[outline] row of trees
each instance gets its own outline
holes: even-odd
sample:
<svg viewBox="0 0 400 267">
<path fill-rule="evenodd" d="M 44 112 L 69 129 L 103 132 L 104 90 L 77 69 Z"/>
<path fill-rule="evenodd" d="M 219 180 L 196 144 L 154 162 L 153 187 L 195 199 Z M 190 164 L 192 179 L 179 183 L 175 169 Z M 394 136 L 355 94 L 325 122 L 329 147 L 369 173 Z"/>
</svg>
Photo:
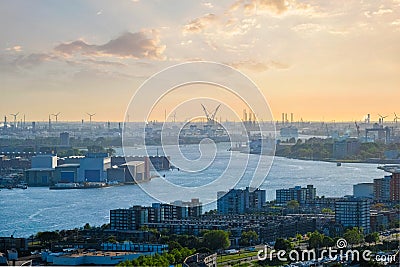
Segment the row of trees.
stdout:
<svg viewBox="0 0 400 267">
<path fill-rule="evenodd" d="M 343 235 L 343 238 L 351 245 L 359 244 L 363 242 L 372 243 L 376 243 L 379 239 L 379 234 L 375 232 L 368 234 L 364 236 L 362 229 L 355 227 L 353 228 L 347 229 Z M 335 246 L 336 242 L 339 238 L 334 239 L 321 233 L 317 231 L 307 234 L 308 249 L 315 249 L 331 247 Z M 277 250 L 283 250 L 287 251 L 293 249 L 294 245 L 291 239 L 278 238 L 275 243 L 274 248 Z M 299 243 L 302 240 L 302 236 L 297 234 L 296 238 Z"/>
<path fill-rule="evenodd" d="M 287 142 L 295 145 L 287 146 L 289 145 L 281 146 L 277 147 L 276 155 L 285 157 L 307 159 L 328 159 L 333 157 L 333 139 L 311 138 L 303 142 L 300 138 L 296 141 L 294 138 Z M 360 143 L 360 150 L 358 154 L 351 157 L 348 159 L 361 160 L 365 160 L 371 158 L 384 158 L 384 151 L 389 150 L 400 150 L 400 143 L 397 143 L 388 145 L 383 143 Z"/>
<path fill-rule="evenodd" d="M 152 255 L 140 256 L 138 258 L 131 261 L 129 260 L 122 262 L 116 266 L 163 266 L 167 267 L 173 265 L 181 263 L 189 256 L 195 253 L 195 249 L 181 248 L 174 248 L 170 252 L 162 254 L 156 254 Z"/>
</svg>

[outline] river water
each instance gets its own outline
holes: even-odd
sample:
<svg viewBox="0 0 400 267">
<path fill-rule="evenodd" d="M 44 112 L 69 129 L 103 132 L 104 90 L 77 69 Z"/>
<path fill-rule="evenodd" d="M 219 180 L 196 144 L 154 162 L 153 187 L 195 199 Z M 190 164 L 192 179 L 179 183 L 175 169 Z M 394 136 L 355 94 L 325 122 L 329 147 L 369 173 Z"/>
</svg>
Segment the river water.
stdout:
<svg viewBox="0 0 400 267">
<path fill-rule="evenodd" d="M 0 192 L 0 236 L 7 236 L 15 232 L 15 237 L 26 237 L 39 231 L 69 229 L 82 226 L 86 223 L 93 225 L 100 225 L 109 222 L 109 209 L 127 208 L 133 205 L 148 205 L 157 201 L 143 191 L 139 185 L 128 185 L 94 189 L 66 190 L 50 190 L 46 188 L 31 187 L 26 190 L 18 189 L 9 190 L 4 188 Z M 350 164 L 345 163 L 339 168 L 335 163 L 289 159 L 276 157 L 266 178 L 260 187 L 266 190 L 268 200 L 274 200 L 276 189 L 292 187 L 297 185 L 304 186 L 311 184 L 317 188 L 317 196 L 338 197 L 352 194 L 352 185 L 363 182 L 372 182 L 374 178 L 381 178 L 386 173 L 377 169 L 378 165 L 359 163 Z M 218 150 L 214 162 L 207 168 L 200 172 L 168 171 L 157 173 L 162 177 L 156 178 L 145 184 L 141 185 L 148 191 L 164 193 L 174 200 L 190 200 L 191 195 L 180 194 L 179 189 L 175 192 L 163 192 L 163 179 L 180 186 L 193 187 L 200 186 L 211 182 L 222 173 L 226 162 L 230 160 L 233 166 L 238 165 L 249 156 L 238 152 L 227 152 L 228 145 L 218 144 Z M 249 176 L 256 166 L 259 155 L 250 155 L 248 165 L 243 177 L 235 187 L 241 188 L 247 185 Z M 183 155 L 194 160 L 202 154 L 196 145 L 189 145 L 181 148 Z M 139 148 L 129 148 L 125 150 L 127 155 L 143 155 L 146 150 Z M 151 147 L 148 152 L 154 155 L 158 152 L 162 154 L 161 148 Z M 204 210 L 215 208 L 216 204 L 214 202 L 207 205 Z M 122 149 L 118 148 L 116 153 L 122 155 Z M 200 196 L 201 202 L 205 200 Z M 173 160 L 174 155 L 170 155 Z"/>
</svg>

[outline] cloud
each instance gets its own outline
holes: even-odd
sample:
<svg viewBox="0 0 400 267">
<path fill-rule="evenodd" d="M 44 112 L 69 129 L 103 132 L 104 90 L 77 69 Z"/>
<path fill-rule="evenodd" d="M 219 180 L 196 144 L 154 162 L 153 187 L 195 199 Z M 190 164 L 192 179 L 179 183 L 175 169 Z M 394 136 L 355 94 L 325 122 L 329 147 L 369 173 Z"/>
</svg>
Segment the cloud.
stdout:
<svg viewBox="0 0 400 267">
<path fill-rule="evenodd" d="M 389 9 L 384 9 L 380 8 L 378 11 L 371 13 L 374 15 L 382 15 L 386 14 L 393 13 L 393 10 Z"/>
<path fill-rule="evenodd" d="M 52 60 L 58 58 L 55 56 L 50 54 L 42 53 L 34 53 L 32 54 L 26 55 L 22 55 L 16 58 L 13 63 L 14 65 L 19 67 L 28 68 L 40 65 L 44 62 Z"/>
<path fill-rule="evenodd" d="M 201 17 L 194 19 L 184 26 L 183 33 L 197 33 L 201 32 L 210 25 L 217 20 L 217 16 L 214 14 L 209 13 Z"/>
<path fill-rule="evenodd" d="M 313 33 L 318 32 L 324 29 L 324 27 L 318 24 L 312 23 L 302 23 L 304 24 L 299 24 L 292 27 L 291 29 L 296 32 L 303 33 Z"/>
<path fill-rule="evenodd" d="M 18 45 L 4 49 L 7 51 L 21 52 L 22 51 L 22 47 Z"/>
<path fill-rule="evenodd" d="M 208 8 L 212 8 L 215 6 L 211 3 L 209 2 L 206 2 L 202 3 L 203 6 Z"/>
<path fill-rule="evenodd" d="M 241 6 L 245 12 L 246 13 L 250 14 L 250 13 L 262 10 L 266 10 L 276 14 L 281 14 L 287 11 L 289 7 L 289 5 L 288 1 L 284 0 L 252 0 L 248 1 L 242 0 L 238 0 L 230 7 L 229 11 L 235 11 L 239 9 Z"/>
<path fill-rule="evenodd" d="M 275 61 L 272 61 L 265 63 L 253 60 L 245 60 L 241 61 L 233 62 L 226 64 L 235 68 L 240 69 L 246 69 L 255 72 L 262 72 L 273 69 L 288 69 L 290 66 L 287 64 Z"/>
<path fill-rule="evenodd" d="M 165 45 L 161 45 L 158 33 L 154 30 L 142 31 L 133 33 L 129 32 L 124 33 L 120 36 L 102 45 L 89 44 L 84 41 L 80 40 L 68 43 L 63 43 L 55 47 L 55 51 L 67 56 L 71 56 L 75 54 L 78 54 L 94 56 L 111 56 L 123 58 L 144 59 L 163 60 L 166 58 L 163 54 L 165 50 Z"/>
<path fill-rule="evenodd" d="M 125 64 L 120 62 L 110 61 L 99 60 L 89 59 L 88 59 L 81 60 L 86 63 L 90 63 L 95 65 L 106 66 L 124 67 L 128 66 Z"/>
</svg>

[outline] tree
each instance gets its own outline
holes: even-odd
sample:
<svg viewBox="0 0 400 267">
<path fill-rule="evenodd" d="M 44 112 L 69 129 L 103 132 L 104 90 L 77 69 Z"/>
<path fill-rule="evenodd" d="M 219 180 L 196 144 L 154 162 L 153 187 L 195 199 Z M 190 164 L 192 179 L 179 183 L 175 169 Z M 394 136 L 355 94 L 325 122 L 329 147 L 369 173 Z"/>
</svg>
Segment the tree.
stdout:
<svg viewBox="0 0 400 267">
<path fill-rule="evenodd" d="M 203 236 L 203 245 L 208 248 L 214 251 L 220 249 L 225 249 L 229 247 L 230 245 L 229 237 L 228 233 L 222 230 L 211 230 L 206 232 L 205 232 Z"/>
<path fill-rule="evenodd" d="M 91 228 L 90 224 L 88 223 L 86 223 L 83 228 L 85 230 L 90 230 Z"/>
<path fill-rule="evenodd" d="M 309 235 L 309 241 L 308 239 L 309 245 L 309 247 L 313 249 L 316 249 L 323 246 L 324 235 L 318 232 L 319 231 L 315 231 Z"/>
<path fill-rule="evenodd" d="M 251 230 L 247 231 L 242 232 L 240 240 L 240 244 L 244 246 L 247 246 L 252 245 L 256 243 L 258 239 L 258 235 L 255 231 Z"/>
<path fill-rule="evenodd" d="M 377 243 L 375 242 L 379 241 L 379 234 L 376 232 L 372 232 L 374 233 L 371 233 L 365 236 L 365 241 L 368 243 Z"/>
<path fill-rule="evenodd" d="M 36 236 L 40 241 L 42 243 L 47 244 L 54 241 L 58 241 L 60 238 L 60 234 L 58 232 L 54 231 L 55 232 L 50 231 L 47 231 L 43 232 L 38 232 Z"/>
<path fill-rule="evenodd" d="M 112 235 L 107 238 L 107 242 L 112 243 L 117 243 L 116 237 Z"/>
<path fill-rule="evenodd" d="M 344 233 L 343 238 L 350 244 L 357 244 L 362 242 L 364 238 L 364 236 L 361 230 L 362 229 L 360 229 L 356 227 L 351 228 L 353 229 L 349 229 Z"/>
<path fill-rule="evenodd" d="M 295 200 L 290 200 L 292 201 L 287 202 L 287 208 L 293 210 L 295 210 L 299 208 L 299 202 Z"/>
<path fill-rule="evenodd" d="M 275 243 L 274 248 L 276 250 L 283 250 L 287 251 L 292 249 L 293 247 L 292 243 L 288 240 L 283 238 L 277 238 Z"/>
<path fill-rule="evenodd" d="M 322 243 L 323 247 L 333 247 L 335 244 L 334 240 L 331 237 L 327 236 L 323 236 L 323 238 Z"/>
<path fill-rule="evenodd" d="M 303 238 L 304 237 L 300 234 L 296 234 L 296 239 L 298 242 L 299 245 L 300 243 Z"/>
<path fill-rule="evenodd" d="M 323 208 L 321 211 L 322 213 L 327 214 L 332 214 L 335 213 L 331 210 L 333 209 L 328 208 Z"/>
</svg>

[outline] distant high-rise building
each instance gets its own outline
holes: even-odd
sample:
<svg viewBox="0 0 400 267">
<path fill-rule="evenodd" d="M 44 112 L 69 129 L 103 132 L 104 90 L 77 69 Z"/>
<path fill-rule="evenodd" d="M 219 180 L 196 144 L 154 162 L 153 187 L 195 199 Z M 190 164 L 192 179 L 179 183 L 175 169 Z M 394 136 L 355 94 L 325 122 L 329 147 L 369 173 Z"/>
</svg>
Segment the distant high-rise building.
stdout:
<svg viewBox="0 0 400 267">
<path fill-rule="evenodd" d="M 360 150 L 360 142 L 356 139 L 347 139 L 345 140 L 335 141 L 333 145 L 333 158 L 338 159 L 344 159 L 348 157 L 350 157 L 357 154 Z"/>
<path fill-rule="evenodd" d="M 70 136 L 68 132 L 64 132 L 60 133 L 60 145 L 64 147 L 69 147 L 70 145 Z"/>
<path fill-rule="evenodd" d="M 374 196 L 374 184 L 372 183 L 358 183 L 360 184 L 353 185 L 353 196 L 357 198 L 368 198 L 372 199 Z"/>
<path fill-rule="evenodd" d="M 300 204 L 304 204 L 307 201 L 312 200 L 316 198 L 316 188 L 313 187 L 313 185 L 307 185 L 307 187 L 302 188 L 301 186 L 297 186 L 292 188 L 286 189 L 280 189 L 276 190 L 276 203 L 279 205 L 286 205 L 288 201 L 294 200 L 298 201 Z"/>
<path fill-rule="evenodd" d="M 167 221 L 183 219 L 193 217 L 199 217 L 201 214 L 201 202 L 195 199 L 190 202 L 176 201 L 176 204 L 191 203 L 192 207 L 161 203 L 153 203 L 151 207 L 135 206 L 128 209 L 120 209 L 110 210 L 110 228 L 113 230 L 138 230 L 142 226 L 148 223 L 162 223 Z M 200 207 L 195 205 L 200 204 Z M 200 211 L 200 214 L 196 213 Z"/>
<path fill-rule="evenodd" d="M 386 176 L 382 179 L 374 179 L 374 196 L 377 201 L 389 201 L 396 202 L 400 201 L 400 165 L 388 165 L 381 167 L 377 167 L 392 174 Z"/>
<path fill-rule="evenodd" d="M 335 202 L 335 221 L 341 224 L 345 227 L 357 227 L 361 229 L 366 233 L 370 233 L 370 200 L 357 198 L 346 198 Z"/>
<path fill-rule="evenodd" d="M 218 192 L 217 208 L 218 214 L 242 214 L 257 211 L 261 211 L 263 205 L 266 201 L 266 191 L 259 189 L 252 191 L 248 187 L 245 189 L 232 189 L 227 192 Z"/>
<path fill-rule="evenodd" d="M 373 184 L 374 200 L 375 200 L 379 202 L 388 202 L 390 199 L 390 184 L 391 176 L 386 176 L 383 178 L 375 179 L 373 180 Z"/>
</svg>

